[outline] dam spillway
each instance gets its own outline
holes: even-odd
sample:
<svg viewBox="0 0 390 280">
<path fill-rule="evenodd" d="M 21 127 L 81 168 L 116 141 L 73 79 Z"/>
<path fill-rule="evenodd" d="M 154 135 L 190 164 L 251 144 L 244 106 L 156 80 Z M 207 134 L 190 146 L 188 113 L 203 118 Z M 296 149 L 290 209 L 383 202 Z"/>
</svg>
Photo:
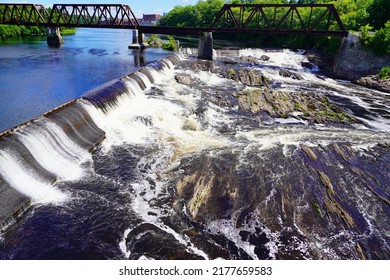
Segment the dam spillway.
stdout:
<svg viewBox="0 0 390 280">
<path fill-rule="evenodd" d="M 80 99 L 69 102 L 44 114 L 40 117 L 1 134 L 0 143 L 1 156 L 0 181 L 1 192 L 0 227 L 1 231 L 5 230 L 16 221 L 22 213 L 29 208 L 32 202 L 39 203 L 62 202 L 66 199 L 66 195 L 50 186 L 58 180 L 78 180 L 82 175 L 82 171 L 79 165 L 90 159 L 89 152 L 102 142 L 105 137 L 105 132 L 100 129 L 91 118 Z M 151 72 L 153 66 L 117 80 L 112 81 L 86 93 L 82 99 L 90 102 L 104 111 L 115 103 L 122 94 L 130 94 L 132 90 L 141 91 L 146 88 L 145 82 L 149 84 L 155 82 Z M 160 69 L 173 66 L 174 58 L 160 60 Z M 124 80 L 132 80 L 136 87 L 126 87 Z M 143 72 L 147 73 L 148 81 L 142 81 Z"/>
<path fill-rule="evenodd" d="M 86 94 L 57 116 L 55 112 L 33 122 L 41 125 L 29 130 L 30 125 L 15 130 L 13 143 L 20 153 L 4 147 L 2 157 L 6 160 L 17 158 L 11 170 L 27 168 L 43 193 L 50 190 L 50 197 L 25 191 L 24 196 L 31 200 L 33 209 L 5 234 L 0 244 L 1 258 L 38 259 L 216 259 L 324 259 L 389 258 L 388 239 L 389 199 L 388 194 L 389 124 L 387 95 L 323 76 L 314 65 L 310 65 L 303 53 L 284 50 L 270 53 L 255 48 L 220 53 L 217 62 L 196 60 L 191 56 L 173 55 L 118 80 L 113 81 Z M 34 136 L 35 130 L 56 147 L 49 153 L 62 160 L 58 166 L 47 165 L 47 157 L 35 152 Z M 16 186 L 9 171 L 1 170 L 3 177 Z M 38 238 L 45 234 L 45 241 Z"/>
</svg>

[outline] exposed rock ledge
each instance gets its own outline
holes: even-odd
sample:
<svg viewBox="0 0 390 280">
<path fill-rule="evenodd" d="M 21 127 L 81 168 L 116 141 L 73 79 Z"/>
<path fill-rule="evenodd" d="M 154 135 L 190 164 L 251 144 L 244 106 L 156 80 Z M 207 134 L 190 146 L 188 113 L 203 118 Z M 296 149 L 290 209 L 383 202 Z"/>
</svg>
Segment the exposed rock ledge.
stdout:
<svg viewBox="0 0 390 280">
<path fill-rule="evenodd" d="M 324 124 L 329 123 L 335 124 L 335 123 L 348 125 L 359 122 L 355 118 L 342 111 L 339 107 L 329 101 L 326 97 L 307 92 L 293 93 L 270 88 L 269 79 L 259 70 L 245 67 L 246 65 L 219 64 L 208 61 L 197 60 L 178 63 L 178 69 L 185 69 L 187 67 L 196 71 L 209 71 L 218 75 L 224 78 L 233 80 L 242 85 L 242 90 L 232 90 L 234 91 L 223 90 L 223 92 L 213 89 L 213 95 L 208 97 L 216 105 L 231 109 L 238 105 L 238 109 L 243 113 L 249 112 L 254 115 L 257 115 L 260 119 L 269 120 L 261 114 L 264 113 L 273 118 L 293 118 L 310 123 Z M 177 83 L 189 85 L 190 86 L 199 82 L 189 74 L 184 74 L 180 73 L 175 76 Z M 299 74 L 286 70 L 281 70 L 279 75 L 289 77 L 292 79 L 303 79 Z M 245 61 L 251 61 L 249 57 L 245 57 Z M 202 86 L 207 87 L 210 85 L 203 85 Z"/>
<path fill-rule="evenodd" d="M 382 80 L 376 76 L 372 75 L 373 76 L 369 76 L 363 77 L 353 82 L 355 83 L 362 86 L 373 89 L 381 91 L 390 93 L 390 79 Z"/>
</svg>

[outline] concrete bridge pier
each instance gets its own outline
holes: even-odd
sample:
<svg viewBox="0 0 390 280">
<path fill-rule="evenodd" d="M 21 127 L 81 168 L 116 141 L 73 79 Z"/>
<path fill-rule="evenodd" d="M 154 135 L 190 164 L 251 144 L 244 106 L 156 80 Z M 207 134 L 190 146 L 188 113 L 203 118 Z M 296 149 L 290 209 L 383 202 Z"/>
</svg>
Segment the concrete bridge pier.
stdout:
<svg viewBox="0 0 390 280">
<path fill-rule="evenodd" d="M 60 47 L 64 42 L 64 41 L 60 33 L 60 28 L 58 27 L 47 27 L 46 29 L 47 41 L 48 45 L 52 47 Z"/>
<path fill-rule="evenodd" d="M 144 49 L 148 47 L 148 45 L 144 43 L 145 38 L 143 33 L 142 33 L 137 30 L 133 30 L 132 43 L 128 48 L 131 49 L 136 49 L 140 50 Z"/>
<path fill-rule="evenodd" d="M 201 36 L 199 37 L 198 54 L 198 58 L 200 59 L 213 60 L 213 41 L 212 32 L 206 32 Z"/>
</svg>

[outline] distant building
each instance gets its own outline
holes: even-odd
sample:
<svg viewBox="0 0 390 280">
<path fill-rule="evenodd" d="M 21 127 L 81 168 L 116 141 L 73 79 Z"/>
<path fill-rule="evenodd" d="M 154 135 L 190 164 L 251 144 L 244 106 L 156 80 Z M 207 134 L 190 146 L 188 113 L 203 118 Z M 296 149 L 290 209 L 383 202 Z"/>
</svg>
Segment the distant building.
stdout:
<svg viewBox="0 0 390 280">
<path fill-rule="evenodd" d="M 141 19 L 139 19 L 140 24 L 145 25 L 156 25 L 159 20 L 160 20 L 161 16 L 162 15 L 156 14 L 143 14 L 143 18 Z"/>
</svg>

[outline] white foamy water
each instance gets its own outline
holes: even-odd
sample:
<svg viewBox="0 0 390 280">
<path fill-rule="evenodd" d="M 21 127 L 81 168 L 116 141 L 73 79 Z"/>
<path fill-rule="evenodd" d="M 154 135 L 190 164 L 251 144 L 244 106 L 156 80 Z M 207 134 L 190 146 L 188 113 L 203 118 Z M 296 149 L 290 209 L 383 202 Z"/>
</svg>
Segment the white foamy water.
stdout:
<svg viewBox="0 0 390 280">
<path fill-rule="evenodd" d="M 30 152 L 37 162 L 44 168 L 51 173 L 57 176 L 61 180 L 67 180 L 74 181 L 82 178 L 84 174 L 81 163 L 91 160 L 91 155 L 76 144 L 55 124 L 48 121 L 43 123 L 41 127 L 36 126 L 32 127 L 28 127 L 15 133 L 19 139 Z"/>
<path fill-rule="evenodd" d="M 45 181 L 37 176 L 37 174 L 28 167 L 17 160 L 17 157 L 10 152 L 2 150 L 0 153 L 0 173 L 7 182 L 14 188 L 21 193 L 32 199 L 36 203 L 64 203 L 68 196 L 51 185 L 51 182 Z"/>
</svg>

